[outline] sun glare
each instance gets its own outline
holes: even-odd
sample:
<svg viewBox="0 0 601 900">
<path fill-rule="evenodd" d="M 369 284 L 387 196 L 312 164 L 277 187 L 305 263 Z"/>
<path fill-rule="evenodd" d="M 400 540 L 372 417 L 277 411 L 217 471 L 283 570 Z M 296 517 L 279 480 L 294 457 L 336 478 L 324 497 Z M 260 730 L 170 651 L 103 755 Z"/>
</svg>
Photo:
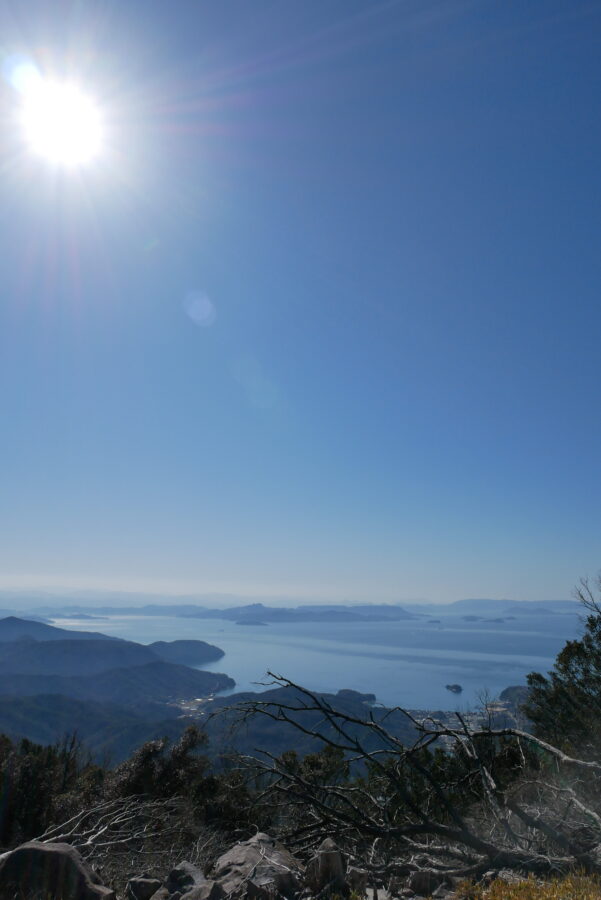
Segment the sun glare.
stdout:
<svg viewBox="0 0 601 900">
<path fill-rule="evenodd" d="M 62 166 L 73 167 L 87 165 L 99 154 L 102 144 L 102 125 L 100 112 L 94 101 L 75 86 L 67 83 L 48 82 L 40 79 L 29 85 L 23 93 L 23 102 L 21 118 L 25 139 L 31 151 L 43 157 L 49 162 Z"/>
</svg>

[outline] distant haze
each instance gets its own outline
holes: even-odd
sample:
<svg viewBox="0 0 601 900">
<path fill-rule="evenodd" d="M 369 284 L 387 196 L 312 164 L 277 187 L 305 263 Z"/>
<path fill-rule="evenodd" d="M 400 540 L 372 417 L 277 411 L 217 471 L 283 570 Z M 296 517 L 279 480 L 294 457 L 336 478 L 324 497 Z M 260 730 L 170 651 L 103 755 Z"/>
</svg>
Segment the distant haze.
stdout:
<svg viewBox="0 0 601 900">
<path fill-rule="evenodd" d="M 516 601 L 509 598 L 467 598 L 442 602 L 434 602 L 421 598 L 410 598 L 395 601 L 362 599 L 333 600 L 326 597 L 318 598 L 308 598 L 285 596 L 254 596 L 212 593 L 187 595 L 166 595 L 154 593 L 82 590 L 70 589 L 58 590 L 0 590 L 0 615 L 19 610 L 32 610 L 80 608 L 96 609 L 102 607 L 110 608 L 173 607 L 192 607 L 226 609 L 261 604 L 267 607 L 297 608 L 322 606 L 326 608 L 345 607 L 349 609 L 360 606 L 365 609 L 390 606 L 425 612 L 443 609 L 454 613 L 481 611 L 502 611 L 514 606 L 533 609 L 546 603 L 556 607 L 575 608 L 575 602 L 568 598 L 564 600 L 549 598 L 544 601 Z"/>
</svg>

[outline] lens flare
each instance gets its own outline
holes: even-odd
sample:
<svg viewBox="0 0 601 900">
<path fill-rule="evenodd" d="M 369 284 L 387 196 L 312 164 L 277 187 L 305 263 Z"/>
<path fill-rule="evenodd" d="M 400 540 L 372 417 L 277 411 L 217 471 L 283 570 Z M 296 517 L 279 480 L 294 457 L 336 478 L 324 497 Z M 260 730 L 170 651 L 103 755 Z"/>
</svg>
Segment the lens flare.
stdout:
<svg viewBox="0 0 601 900">
<path fill-rule="evenodd" d="M 183 303 L 185 311 L 194 324 L 203 327 L 209 327 L 215 321 L 216 315 L 216 311 L 214 305 L 206 293 L 199 291 L 192 291 L 187 294 Z"/>
</svg>

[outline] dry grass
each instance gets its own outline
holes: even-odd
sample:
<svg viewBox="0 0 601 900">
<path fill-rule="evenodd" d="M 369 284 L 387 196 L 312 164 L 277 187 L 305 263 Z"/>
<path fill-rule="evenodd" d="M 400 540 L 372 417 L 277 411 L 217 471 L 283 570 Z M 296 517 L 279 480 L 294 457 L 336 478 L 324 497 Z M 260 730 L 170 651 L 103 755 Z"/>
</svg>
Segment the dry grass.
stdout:
<svg viewBox="0 0 601 900">
<path fill-rule="evenodd" d="M 501 879 L 496 879 L 487 885 L 467 883 L 460 884 L 456 890 L 457 900 L 601 900 L 601 879 L 597 876 L 588 876 L 575 874 L 547 881 L 542 881 L 533 877 L 513 883 L 508 883 Z"/>
</svg>

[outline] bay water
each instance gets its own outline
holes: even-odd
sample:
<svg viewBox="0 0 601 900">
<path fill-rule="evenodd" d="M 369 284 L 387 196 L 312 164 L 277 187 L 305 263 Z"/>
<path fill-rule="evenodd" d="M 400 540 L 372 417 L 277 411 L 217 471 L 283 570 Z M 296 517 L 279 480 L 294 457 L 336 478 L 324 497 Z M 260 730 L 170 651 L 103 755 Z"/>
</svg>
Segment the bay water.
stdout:
<svg viewBox="0 0 601 900">
<path fill-rule="evenodd" d="M 267 671 L 280 674 L 312 690 L 332 692 L 345 688 L 373 693 L 381 704 L 416 709 L 473 709 L 484 694 L 493 699 L 507 686 L 526 683 L 526 674 L 532 671 L 547 672 L 566 640 L 577 637 L 583 628 L 579 616 L 572 614 L 556 614 L 547 616 L 525 615 L 501 622 L 467 622 L 458 616 L 447 616 L 434 623 L 419 619 L 385 622 L 303 622 L 250 626 L 217 619 L 121 615 L 95 620 L 62 619 L 55 622 L 59 627 L 96 631 L 145 644 L 158 640 L 197 639 L 218 645 L 226 654 L 221 660 L 201 667 L 230 675 L 236 682 L 235 692 L 265 690 L 270 681 Z M 459 695 L 447 691 L 446 684 L 460 684 L 463 689 Z"/>
</svg>

